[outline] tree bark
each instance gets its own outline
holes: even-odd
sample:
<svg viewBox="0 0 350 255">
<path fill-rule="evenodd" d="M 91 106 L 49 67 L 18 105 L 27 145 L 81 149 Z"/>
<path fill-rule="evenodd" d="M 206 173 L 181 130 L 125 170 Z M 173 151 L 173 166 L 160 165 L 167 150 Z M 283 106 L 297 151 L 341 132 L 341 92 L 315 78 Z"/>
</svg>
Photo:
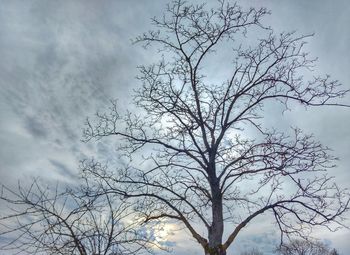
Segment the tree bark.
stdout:
<svg viewBox="0 0 350 255">
<path fill-rule="evenodd" d="M 212 223 L 208 231 L 208 246 L 205 251 L 205 255 L 226 255 L 226 250 L 224 250 L 222 244 L 222 240 L 224 229 L 223 210 L 222 195 L 220 190 L 220 186 L 219 179 L 216 177 L 215 164 L 212 164 L 212 169 L 208 172 L 212 173 L 210 180 L 211 189 L 212 195 Z"/>
<path fill-rule="evenodd" d="M 203 254 L 208 255 L 226 255 L 226 250 L 224 250 L 220 248 L 214 249 L 216 248 L 209 248 L 209 247 L 205 249 L 205 253 Z"/>
</svg>

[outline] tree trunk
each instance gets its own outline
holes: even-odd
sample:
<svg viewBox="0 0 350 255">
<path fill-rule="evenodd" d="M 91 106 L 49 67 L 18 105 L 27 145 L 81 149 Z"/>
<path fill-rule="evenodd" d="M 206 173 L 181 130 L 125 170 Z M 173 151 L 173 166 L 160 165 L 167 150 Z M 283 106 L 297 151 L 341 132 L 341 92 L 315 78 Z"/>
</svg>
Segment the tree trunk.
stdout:
<svg viewBox="0 0 350 255">
<path fill-rule="evenodd" d="M 203 254 L 208 255 L 226 255 L 226 250 L 225 250 L 218 248 L 219 249 L 211 248 L 207 248 L 206 250 L 205 248 L 205 253 Z"/>
<path fill-rule="evenodd" d="M 212 223 L 209 229 L 208 234 L 208 246 L 205 250 L 205 255 L 226 255 L 226 251 L 222 249 L 222 240 L 224 228 L 223 213 L 222 195 L 221 194 L 218 180 L 216 176 L 211 180 L 212 202 Z"/>
</svg>

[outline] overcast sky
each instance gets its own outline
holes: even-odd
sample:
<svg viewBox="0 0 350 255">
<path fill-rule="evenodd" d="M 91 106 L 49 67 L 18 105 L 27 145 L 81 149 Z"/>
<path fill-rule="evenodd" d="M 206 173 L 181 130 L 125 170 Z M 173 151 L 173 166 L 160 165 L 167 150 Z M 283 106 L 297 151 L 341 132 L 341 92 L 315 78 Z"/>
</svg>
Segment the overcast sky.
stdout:
<svg viewBox="0 0 350 255">
<path fill-rule="evenodd" d="M 54 180 L 72 182 L 77 174 L 79 160 L 99 154 L 106 157 L 113 154 L 104 143 L 90 144 L 80 143 L 81 133 L 85 118 L 106 107 L 110 99 L 118 98 L 122 105 L 127 105 L 133 89 L 140 85 L 135 79 L 138 65 L 151 63 L 155 53 L 147 52 L 143 48 L 131 44 L 130 39 L 149 29 L 151 17 L 161 14 L 166 2 L 162 0 L 69 1 L 21 1 L 5 0 L 0 3 L 0 177 L 2 183 L 12 186 L 19 179 L 23 180 L 31 176 L 40 176 Z M 305 0 L 289 1 L 285 0 L 245 1 L 238 1 L 245 6 L 266 6 L 273 13 L 265 21 L 278 31 L 296 30 L 302 34 L 315 33 L 314 37 L 310 39 L 307 48 L 312 55 L 319 58 L 317 69 L 322 73 L 330 74 L 350 89 L 350 3 L 346 0 Z M 339 168 L 332 170 L 341 186 L 350 188 L 350 109 L 328 107 L 305 111 L 301 108 L 296 108 L 282 116 L 274 114 L 274 110 L 269 108 L 266 114 L 271 114 L 270 123 L 282 127 L 299 126 L 333 149 L 335 154 L 340 158 Z M 272 225 L 257 224 L 245 231 L 239 239 L 238 250 L 254 245 L 266 250 L 273 248 L 275 235 Z M 342 230 L 336 233 L 314 233 L 345 254 L 350 250 L 350 231 Z M 195 245 L 179 242 L 174 254 L 188 253 Z M 342 101 L 350 104 L 350 95 Z M 184 240 L 188 237 L 176 237 Z"/>
</svg>

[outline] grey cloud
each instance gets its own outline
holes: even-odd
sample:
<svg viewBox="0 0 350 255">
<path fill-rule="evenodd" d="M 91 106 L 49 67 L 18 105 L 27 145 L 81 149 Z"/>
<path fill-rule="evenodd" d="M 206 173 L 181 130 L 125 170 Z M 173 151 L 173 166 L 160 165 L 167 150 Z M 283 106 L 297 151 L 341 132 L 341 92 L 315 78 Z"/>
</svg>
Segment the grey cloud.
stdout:
<svg viewBox="0 0 350 255">
<path fill-rule="evenodd" d="M 59 171 L 59 174 L 65 177 L 72 178 L 72 179 L 76 179 L 77 176 L 76 175 L 75 171 L 74 171 L 70 169 L 63 163 L 53 159 L 50 159 L 49 162 L 53 165 L 55 169 Z"/>
<path fill-rule="evenodd" d="M 36 118 L 32 117 L 26 116 L 24 122 L 25 120 L 25 126 L 34 137 L 39 138 L 47 138 L 47 131 L 46 129 Z"/>
</svg>

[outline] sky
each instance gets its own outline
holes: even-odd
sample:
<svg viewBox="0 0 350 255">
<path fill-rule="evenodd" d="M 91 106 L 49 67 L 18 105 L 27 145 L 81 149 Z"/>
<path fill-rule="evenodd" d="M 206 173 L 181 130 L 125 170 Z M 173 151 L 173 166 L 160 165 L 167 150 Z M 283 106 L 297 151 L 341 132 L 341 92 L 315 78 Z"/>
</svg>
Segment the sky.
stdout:
<svg viewBox="0 0 350 255">
<path fill-rule="evenodd" d="M 0 10 L 0 182 L 12 187 L 20 180 L 25 183 L 30 177 L 39 176 L 43 178 L 72 184 L 77 177 L 79 160 L 99 155 L 106 158 L 114 156 L 108 144 L 101 142 L 85 144 L 80 141 L 85 118 L 93 115 L 96 111 L 106 109 L 111 99 L 116 99 L 127 109 L 131 101 L 132 90 L 141 84 L 134 78 L 138 74 L 137 66 L 141 64 L 150 64 L 155 58 L 155 54 L 131 43 L 131 39 L 150 29 L 150 18 L 161 14 L 167 1 L 157 0 L 49 1 L 39 0 L 15 1 L 1 1 Z M 257 7 L 264 6 L 271 10 L 271 14 L 265 21 L 277 31 L 287 31 L 296 30 L 302 34 L 316 33 L 307 46 L 312 56 L 318 57 L 317 72 L 329 74 L 350 89 L 350 28 L 350 3 L 346 0 L 298 0 L 294 1 L 280 0 L 241 1 L 237 2 L 246 7 Z M 332 170 L 340 186 L 350 188 L 350 109 L 329 107 L 305 110 L 297 107 L 281 116 L 273 108 L 265 110 L 270 123 L 283 129 L 292 125 L 314 134 L 316 138 L 333 149 L 334 154 L 340 158 L 337 168 Z M 274 244 L 275 233 L 271 225 L 260 223 L 249 228 L 241 235 L 235 248 L 239 251 L 251 246 L 256 246 L 267 252 Z M 350 230 L 341 230 L 334 233 L 320 231 L 314 234 L 344 254 L 350 249 Z M 190 242 L 182 242 L 189 237 L 183 234 L 176 234 L 177 245 L 174 249 L 174 254 L 182 254 L 185 250 L 197 255 L 202 253 Z M 350 94 L 342 102 L 350 104 Z"/>
</svg>

